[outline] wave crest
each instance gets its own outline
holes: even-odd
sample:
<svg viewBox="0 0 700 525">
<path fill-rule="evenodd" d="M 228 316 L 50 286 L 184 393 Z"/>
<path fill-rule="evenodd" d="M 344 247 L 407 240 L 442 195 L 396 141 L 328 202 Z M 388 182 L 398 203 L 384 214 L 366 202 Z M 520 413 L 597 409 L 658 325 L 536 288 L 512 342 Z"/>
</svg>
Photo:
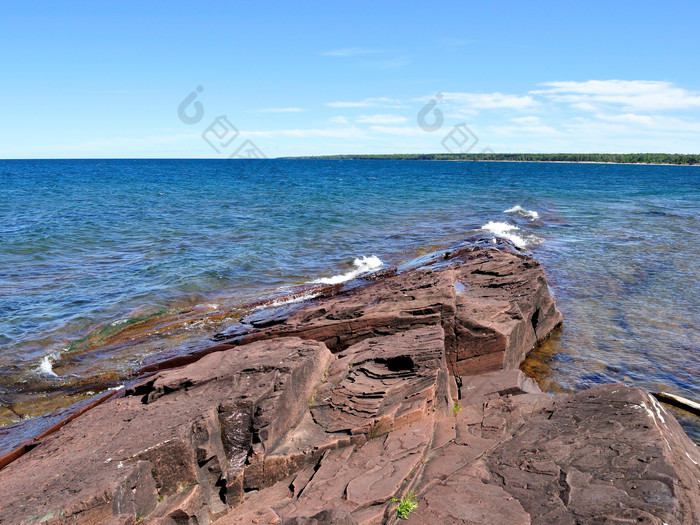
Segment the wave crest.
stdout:
<svg viewBox="0 0 700 525">
<path fill-rule="evenodd" d="M 527 235 L 525 236 L 515 232 L 520 232 L 522 231 L 520 227 L 504 222 L 500 222 L 490 221 L 481 227 L 481 229 L 491 233 L 496 237 L 506 239 L 512 242 L 516 247 L 523 248 L 531 244 L 536 244 L 542 241 L 540 238 L 533 235 Z"/>
<path fill-rule="evenodd" d="M 533 221 L 539 218 L 539 213 L 536 211 L 527 210 L 523 208 L 519 205 L 517 205 L 504 211 L 504 213 L 512 213 L 517 214 L 523 217 L 531 219 Z"/>
<path fill-rule="evenodd" d="M 368 257 L 363 255 L 361 258 L 355 258 L 353 262 L 355 269 L 345 273 L 326 278 L 322 278 L 312 281 L 312 283 L 327 284 L 331 285 L 338 284 L 351 280 L 362 274 L 379 269 L 384 263 L 376 256 L 373 255 Z"/>
</svg>

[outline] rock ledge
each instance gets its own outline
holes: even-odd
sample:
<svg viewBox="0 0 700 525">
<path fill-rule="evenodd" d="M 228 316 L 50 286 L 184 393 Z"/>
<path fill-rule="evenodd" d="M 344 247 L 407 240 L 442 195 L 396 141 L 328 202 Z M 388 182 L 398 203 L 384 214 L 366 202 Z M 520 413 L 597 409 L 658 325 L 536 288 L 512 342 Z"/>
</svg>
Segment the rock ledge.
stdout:
<svg viewBox="0 0 700 525">
<path fill-rule="evenodd" d="M 129 387 L 123 395 L 96 406 L 49 436 L 0 471 L 0 523 L 171 524 L 356 524 L 395 523 L 397 502 L 411 493 L 418 502 L 409 522 L 457 524 L 700 523 L 700 454 L 673 417 L 643 390 L 608 384 L 573 395 L 548 396 L 517 369 L 522 361 L 562 320 L 550 295 L 543 270 L 536 261 L 513 251 L 470 247 L 425 260 L 423 265 L 401 273 L 387 272 L 375 280 L 299 308 L 257 312 L 217 336 L 218 344 L 184 367 L 155 372 Z"/>
</svg>

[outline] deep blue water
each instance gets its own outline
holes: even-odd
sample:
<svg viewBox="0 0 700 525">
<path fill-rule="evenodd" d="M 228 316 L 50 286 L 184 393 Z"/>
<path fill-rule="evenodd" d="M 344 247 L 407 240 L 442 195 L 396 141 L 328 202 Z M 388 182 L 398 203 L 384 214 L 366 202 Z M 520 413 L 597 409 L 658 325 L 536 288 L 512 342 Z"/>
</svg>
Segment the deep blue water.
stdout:
<svg viewBox="0 0 700 525">
<path fill-rule="evenodd" d="M 237 306 L 299 284 L 352 271 L 355 258 L 375 256 L 388 265 L 467 237 L 491 222 L 490 228 L 525 244 L 543 264 L 566 323 L 540 355 L 547 366 L 539 370 L 542 382 L 552 390 L 577 390 L 596 383 L 614 380 L 700 399 L 700 345 L 699 254 L 700 167 L 577 164 L 286 160 L 44 160 L 0 162 L 0 424 L 37 414 L 118 381 L 147 358 L 196 337 L 202 340 L 236 318 Z M 517 205 L 524 211 L 504 213 Z"/>
</svg>

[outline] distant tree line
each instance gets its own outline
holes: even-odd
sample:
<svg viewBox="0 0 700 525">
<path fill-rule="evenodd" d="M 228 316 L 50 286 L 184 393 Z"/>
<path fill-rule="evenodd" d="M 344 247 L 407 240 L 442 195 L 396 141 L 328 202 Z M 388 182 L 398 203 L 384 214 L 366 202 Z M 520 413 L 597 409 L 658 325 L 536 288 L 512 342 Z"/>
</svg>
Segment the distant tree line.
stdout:
<svg viewBox="0 0 700 525">
<path fill-rule="evenodd" d="M 700 164 L 700 155 L 694 154 L 640 153 L 625 154 L 573 153 L 477 153 L 459 154 L 438 153 L 432 154 L 344 155 L 338 155 L 307 157 L 300 157 L 305 158 L 346 160 L 357 159 L 415 160 L 503 161 L 526 162 L 585 162 L 608 163 L 655 164 L 684 165 L 691 165 Z"/>
</svg>

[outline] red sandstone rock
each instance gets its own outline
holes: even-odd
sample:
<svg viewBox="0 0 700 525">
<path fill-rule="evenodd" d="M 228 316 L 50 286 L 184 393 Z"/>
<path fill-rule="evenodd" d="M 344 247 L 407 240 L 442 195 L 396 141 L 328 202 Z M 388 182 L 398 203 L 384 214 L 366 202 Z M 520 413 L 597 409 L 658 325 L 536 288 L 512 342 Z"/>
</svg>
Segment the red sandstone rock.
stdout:
<svg viewBox="0 0 700 525">
<path fill-rule="evenodd" d="M 491 451 L 486 460 L 491 476 L 491 482 L 499 485 L 520 502 L 531 517 L 533 524 L 558 522 L 563 523 L 700 523 L 700 453 L 673 417 L 652 397 L 641 389 L 612 384 L 595 387 L 578 394 L 557 399 L 550 413 L 546 411 L 530 419 L 512 439 Z"/>
<path fill-rule="evenodd" d="M 334 509 L 332 510 L 324 510 L 313 516 L 309 517 L 298 517 L 287 520 L 282 525 L 357 525 L 357 521 L 351 517 L 348 513 Z"/>
<path fill-rule="evenodd" d="M 538 263 L 517 253 L 467 249 L 424 261 L 427 266 L 384 277 L 303 308 L 258 313 L 229 334 L 228 342 L 180 362 L 183 368 L 160 371 L 129 388 L 125 396 L 94 408 L 56 432 L 0 472 L 0 523 L 209 524 L 367 524 L 395 522 L 397 501 L 414 491 L 419 505 L 408 520 L 415 523 L 495 524 L 558 523 L 692 523 L 700 521 L 699 453 L 671 416 L 643 391 L 618 385 L 601 387 L 572 396 L 549 396 L 516 369 L 528 351 L 561 321 Z"/>
<path fill-rule="evenodd" d="M 364 340 L 342 351 L 329 369 L 328 379 L 319 389 L 311 410 L 314 420 L 328 432 L 364 433 L 378 435 L 421 419 L 436 411 L 441 414 L 447 414 L 452 407 L 449 391 L 449 380 L 446 368 L 443 330 L 439 325 L 427 328 L 411 330 L 394 335 Z"/>
<path fill-rule="evenodd" d="M 242 344 L 252 341 L 290 335 L 324 342 L 332 352 L 338 352 L 362 340 L 418 327 L 440 324 L 444 328 L 448 363 L 451 372 L 459 376 L 517 367 L 536 343 L 545 339 L 554 327 L 561 323 L 562 317 L 549 293 L 544 273 L 538 262 L 522 255 L 491 249 L 467 248 L 430 261 L 428 266 L 385 277 L 370 285 L 353 289 L 295 311 L 287 310 L 258 313 L 219 335 L 217 339 L 232 344 Z"/>
<path fill-rule="evenodd" d="M 86 523 L 100 523 L 108 518 L 125 512 L 137 516 L 147 516 L 155 511 L 159 499 L 169 500 L 196 484 L 202 503 L 194 516 L 203 509 L 214 518 L 243 498 L 246 463 L 252 447 L 264 451 L 275 446 L 308 410 L 308 404 L 332 356 L 322 343 L 285 338 L 273 341 L 251 345 L 244 349 L 212 354 L 185 368 L 160 373 L 130 390 L 126 397 L 101 405 L 70 423 L 39 446 L 0 472 L 0 519 L 10 523 L 33 516 L 71 519 Z M 192 509 L 194 504 L 188 503 L 181 510 Z"/>
</svg>

